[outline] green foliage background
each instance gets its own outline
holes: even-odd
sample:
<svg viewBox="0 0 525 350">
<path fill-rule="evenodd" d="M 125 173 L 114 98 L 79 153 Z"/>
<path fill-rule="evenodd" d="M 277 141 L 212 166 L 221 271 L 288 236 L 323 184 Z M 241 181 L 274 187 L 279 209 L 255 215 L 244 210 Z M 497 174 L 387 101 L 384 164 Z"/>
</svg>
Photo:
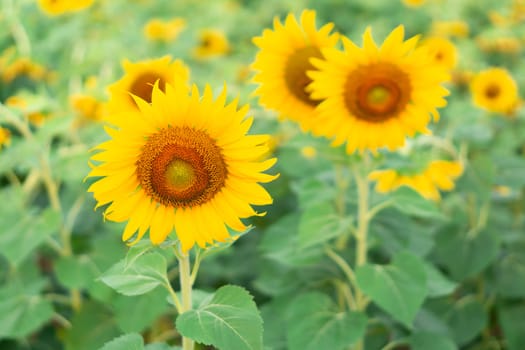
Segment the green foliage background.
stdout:
<svg viewBox="0 0 525 350">
<path fill-rule="evenodd" d="M 294 123 L 278 121 L 274 112 L 261 109 L 252 94 L 255 87 L 244 75 L 257 50 L 250 40 L 272 25 L 273 18 L 311 8 L 318 12 L 318 24 L 334 21 L 337 30 L 360 44 L 363 31 L 369 25 L 380 42 L 397 24 L 404 24 L 408 36 L 430 33 L 432 21 L 461 19 L 469 25 L 470 36 L 453 40 L 460 52 L 458 71 L 477 71 L 494 65 L 509 69 L 523 92 L 525 88 L 525 65 L 521 48 L 515 53 L 487 52 L 478 47 L 479 38 L 494 40 L 504 37 L 516 38 L 522 45 L 525 39 L 525 19 L 508 26 L 494 26 L 489 19 L 490 11 L 512 15 L 514 0 L 435 0 L 415 9 L 394 0 L 258 1 L 182 1 L 124 0 L 96 1 L 94 6 L 82 12 L 54 17 L 47 17 L 32 0 L 2 0 L 0 10 L 0 51 L 18 45 L 17 55 L 23 56 L 16 28 L 22 26 L 31 44 L 27 56 L 55 73 L 52 81 L 34 81 L 22 76 L 9 83 L 0 83 L 0 103 L 18 93 L 26 97 L 29 109 L 44 111 L 51 116 L 40 127 L 30 126 L 30 139 L 12 129 L 12 144 L 0 150 L 0 348 L 47 350 L 177 349 L 181 334 L 221 349 L 349 349 L 363 339 L 367 350 L 524 349 L 525 340 L 525 116 L 522 107 L 513 120 L 474 108 L 467 86 L 450 85 L 449 105 L 441 111 L 442 119 L 432 130 L 466 155 L 466 167 L 453 192 L 444 194 L 440 203 L 429 202 L 406 188 L 388 195 L 370 194 L 373 205 L 389 200 L 394 204 L 378 213 L 371 223 L 369 241 L 369 263 L 355 270 L 355 281 L 371 302 L 365 312 L 346 309 L 344 298 L 345 273 L 330 255 L 331 251 L 349 263 L 354 261 L 354 242 L 348 229 L 356 221 L 357 200 L 356 185 L 347 166 L 360 161 L 358 156 L 346 156 L 343 150 L 330 148 L 329 141 L 302 134 Z M 97 97 L 106 98 L 105 86 L 121 78 L 121 59 L 135 61 L 167 55 L 183 59 L 191 69 L 191 80 L 201 87 L 209 83 L 216 92 L 226 83 L 230 99 L 239 96 L 242 103 L 250 103 L 255 120 L 253 132 L 274 134 L 280 178 L 266 187 L 275 199 L 266 216 L 253 219 L 255 228 L 230 246 L 220 246 L 203 261 L 195 285 L 194 310 L 177 318 L 165 284 L 178 288 L 176 259 L 167 249 L 141 244 L 130 250 L 119 239 L 124 225 L 103 221 L 101 210 L 93 211 L 96 202 L 86 191 L 92 180 L 83 181 L 88 172 L 89 149 L 106 138 L 101 123 L 75 124 L 77 116 L 68 101 L 70 95 L 81 91 L 88 76 L 98 77 Z M 191 53 L 202 28 L 223 29 L 233 49 L 226 56 L 196 61 Z M 142 26 L 151 18 L 185 17 L 188 28 L 172 43 L 154 43 L 145 39 Z M 379 167 L 402 167 L 441 151 L 431 148 L 408 157 L 384 154 L 374 160 Z M 248 339 L 239 346 L 239 339 L 208 319 L 201 324 L 191 321 L 207 311 L 222 319 L 242 317 L 242 322 L 229 325 Z M 58 184 L 59 209 L 49 200 L 44 173 Z M 306 159 L 300 152 L 305 146 L 315 146 L 318 155 Z M 5 113 L 20 113 L 2 105 L 0 123 L 5 128 Z M 236 308 L 231 315 L 221 305 Z"/>
</svg>

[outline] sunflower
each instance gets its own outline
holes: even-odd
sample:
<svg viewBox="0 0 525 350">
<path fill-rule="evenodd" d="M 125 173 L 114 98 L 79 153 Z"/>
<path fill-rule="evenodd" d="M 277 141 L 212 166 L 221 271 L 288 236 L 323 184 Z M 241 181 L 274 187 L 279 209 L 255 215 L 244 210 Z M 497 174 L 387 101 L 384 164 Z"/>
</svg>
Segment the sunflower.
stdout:
<svg viewBox="0 0 525 350">
<path fill-rule="evenodd" d="M 10 145 L 11 141 L 11 132 L 6 128 L 0 127 L 0 151 L 3 145 L 4 146 Z"/>
<path fill-rule="evenodd" d="M 422 6 L 425 2 L 427 0 L 402 0 L 402 3 L 407 6 L 410 7 L 418 7 Z"/>
<path fill-rule="evenodd" d="M 199 41 L 198 46 L 194 49 L 193 54 L 195 58 L 200 60 L 223 55 L 230 51 L 230 45 L 223 31 L 218 30 L 214 29 L 205 29 L 200 32 L 199 37 Z"/>
<path fill-rule="evenodd" d="M 507 114 L 511 114 L 517 106 L 519 101 L 517 84 L 508 71 L 502 68 L 490 68 L 477 74 L 473 79 L 470 86 L 474 104 L 479 107 L 492 112 Z"/>
<path fill-rule="evenodd" d="M 148 21 L 144 28 L 144 33 L 147 39 L 154 41 L 162 41 L 167 42 L 174 41 L 185 28 L 186 26 L 186 21 L 182 18 L 175 18 L 169 21 L 165 21 L 155 18 Z"/>
<path fill-rule="evenodd" d="M 252 80 L 260 85 L 254 93 L 259 96 L 259 103 L 265 107 L 279 112 L 281 116 L 288 118 L 300 123 L 301 127 L 306 130 L 310 128 L 310 124 L 314 121 L 315 108 L 319 101 L 313 100 L 304 88 L 312 81 L 307 75 L 307 71 L 315 69 L 309 59 L 322 57 L 321 50 L 324 48 L 333 47 L 338 43 L 339 34 L 329 34 L 333 27 L 333 23 L 328 23 L 317 31 L 315 21 L 316 12 L 312 10 L 304 10 L 301 14 L 299 23 L 292 14 L 288 15 L 283 25 L 276 17 L 274 21 L 274 31 L 266 29 L 261 36 L 253 39 L 254 44 L 260 48 L 252 68 L 258 71 Z"/>
<path fill-rule="evenodd" d="M 433 60 L 436 65 L 440 65 L 447 70 L 451 70 L 456 67 L 458 59 L 457 49 L 452 42 L 444 38 L 436 37 L 430 37 L 425 40 L 422 44 L 427 50 L 430 56 Z"/>
<path fill-rule="evenodd" d="M 110 204 L 105 211 L 105 218 L 119 222 L 128 221 L 122 237 L 126 242 L 136 233 L 135 242 L 142 238 L 148 229 L 150 240 L 155 244 L 162 243 L 174 228 L 184 251 L 190 250 L 195 243 L 202 247 L 217 241 L 222 242 L 228 239 L 229 235 L 226 225 L 236 231 L 243 231 L 247 227 L 240 220 L 257 214 L 250 205 L 266 205 L 272 203 L 272 198 L 259 183 L 272 181 L 276 176 L 261 173 L 277 162 L 275 158 L 262 161 L 262 155 L 266 154 L 268 135 L 246 135 L 252 123 L 252 118 L 244 119 L 248 106 L 237 109 L 237 100 L 225 106 L 226 88 L 215 101 L 210 88 L 206 87 L 202 96 L 194 85 L 191 92 L 165 84 L 164 92 L 156 82 L 152 92 L 151 103 L 135 97 L 140 113 L 128 114 L 124 113 L 115 118 L 115 126 L 106 129 L 111 139 L 96 147 L 100 152 L 92 156 L 92 160 L 98 163 L 92 167 L 89 177 L 102 177 L 89 187 L 98 203 L 97 207 Z"/>
<path fill-rule="evenodd" d="M 460 20 L 452 20 L 448 21 L 436 21 L 432 22 L 432 26 L 431 31 L 432 35 L 436 36 L 449 37 L 466 38 L 469 34 L 469 28 L 468 24 L 464 21 Z"/>
<path fill-rule="evenodd" d="M 406 186 L 416 191 L 422 196 L 428 199 L 435 200 L 440 200 L 440 195 L 439 190 L 447 191 L 451 191 L 455 186 L 453 181 L 463 173 L 463 167 L 460 162 L 454 161 L 436 160 L 430 162 L 427 166 L 421 173 L 413 174 L 402 174 L 393 169 L 380 170 L 374 171 L 368 175 L 370 180 L 377 181 L 376 186 L 376 191 L 380 193 L 385 193 L 393 191 L 402 186 Z"/>
<path fill-rule="evenodd" d="M 69 0 L 38 0 L 41 9 L 46 13 L 50 15 L 58 15 L 69 12 L 74 12 L 82 10 L 87 8 L 91 6 L 94 2 L 94 0 L 77 0 L 73 1 Z"/>
<path fill-rule="evenodd" d="M 325 60 L 313 59 L 313 64 L 319 69 L 308 73 L 313 81 L 307 88 L 313 99 L 325 99 L 318 105 L 315 123 L 312 129 L 314 134 L 334 138 L 333 147 L 346 143 L 346 151 L 350 153 L 367 149 L 374 151 L 382 146 L 392 150 L 400 147 L 404 144 L 406 136 L 414 136 L 417 132 L 430 133 L 427 127 L 432 115 L 435 121 L 440 118 L 436 108 L 445 106 L 448 92 L 441 84 L 449 78 L 446 71 L 434 63 L 423 47 L 416 48 L 417 36 L 403 42 L 404 30 L 403 26 L 398 26 L 386 39 L 380 48 L 374 42 L 369 28 L 364 32 L 363 48 L 359 48 L 349 39 L 343 37 L 344 52 L 331 48 L 322 50 Z"/>
<path fill-rule="evenodd" d="M 171 61 L 171 56 L 165 56 L 161 58 L 141 61 L 132 63 L 127 60 L 123 61 L 122 65 L 125 72 L 124 76 L 119 80 L 108 87 L 110 97 L 106 107 L 108 115 L 107 116 L 108 121 L 113 122 L 113 116 L 119 114 L 123 109 L 127 110 L 131 113 L 138 112 L 138 107 L 132 95 L 139 97 L 147 102 L 151 102 L 152 89 L 155 82 L 158 81 L 160 90 L 164 90 L 166 84 L 170 84 L 174 86 L 187 86 L 190 72 L 188 67 L 180 60 Z"/>
</svg>

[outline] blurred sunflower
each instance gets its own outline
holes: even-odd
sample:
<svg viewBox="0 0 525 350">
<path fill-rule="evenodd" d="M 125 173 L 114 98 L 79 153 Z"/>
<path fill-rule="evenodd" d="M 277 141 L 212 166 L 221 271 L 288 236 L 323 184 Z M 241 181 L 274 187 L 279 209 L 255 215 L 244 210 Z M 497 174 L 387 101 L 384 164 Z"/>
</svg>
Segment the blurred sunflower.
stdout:
<svg viewBox="0 0 525 350">
<path fill-rule="evenodd" d="M 425 2 L 427 0 L 402 0 L 402 3 L 407 6 L 410 7 L 418 7 L 422 6 Z"/>
<path fill-rule="evenodd" d="M 78 93 L 76 94 L 72 94 L 69 98 L 69 102 L 71 106 L 80 118 L 79 122 L 82 124 L 86 121 L 97 121 L 102 119 L 103 113 L 103 105 L 98 99 L 91 95 L 82 93 Z"/>
<path fill-rule="evenodd" d="M 275 17 L 274 22 L 274 30 L 266 29 L 260 37 L 255 37 L 253 41 L 260 49 L 252 66 L 257 72 L 253 80 L 260 85 L 254 93 L 260 97 L 260 104 L 267 108 L 276 110 L 283 116 L 300 123 L 302 129 L 309 129 L 311 123 L 315 122 L 315 108 L 320 101 L 315 100 L 305 91 L 305 87 L 311 83 L 311 79 L 307 75 L 307 71 L 316 69 L 311 62 L 311 58 L 322 58 L 321 49 L 326 48 L 332 48 L 338 43 L 339 34 L 329 34 L 333 27 L 333 23 L 329 23 L 317 30 L 315 23 L 316 12 L 312 10 L 304 10 L 300 17 L 300 25 L 292 13 L 287 16 L 284 25 Z"/>
<path fill-rule="evenodd" d="M 212 57 L 220 56 L 225 54 L 230 51 L 230 45 L 223 31 L 212 29 L 205 29 L 200 32 L 199 37 L 199 42 L 197 46 L 193 52 L 193 56 L 197 59 L 206 59 Z"/>
<path fill-rule="evenodd" d="M 454 180 L 461 175 L 463 171 L 463 167 L 460 162 L 454 161 L 436 160 L 430 162 L 422 172 L 417 174 L 402 174 L 392 169 L 374 171 L 368 175 L 370 180 L 377 181 L 375 189 L 380 193 L 387 193 L 395 190 L 402 186 L 406 186 L 416 191 L 422 196 L 428 199 L 435 200 L 440 200 L 440 195 L 439 190 L 446 191 L 450 191 L 455 188 Z"/>
<path fill-rule="evenodd" d="M 448 92 L 441 84 L 448 79 L 448 74 L 439 66 L 435 64 L 424 48 L 416 48 L 418 36 L 403 42 L 404 32 L 403 26 L 398 26 L 386 39 L 381 47 L 377 46 L 372 37 L 370 27 L 364 33 L 363 48 L 359 48 L 347 38 L 343 38 L 344 52 L 334 49 L 323 49 L 323 55 L 326 60 L 312 59 L 313 64 L 320 70 L 308 72 L 313 81 L 308 87 L 313 99 L 325 99 L 317 108 L 316 121 L 312 130 L 314 134 L 334 138 L 333 147 L 346 143 L 346 151 L 350 153 L 367 149 L 374 151 L 382 146 L 392 150 L 403 146 L 406 136 L 414 136 L 417 132 L 430 133 L 427 127 L 432 115 L 435 122 L 440 118 L 436 108 L 445 106 Z"/>
<path fill-rule="evenodd" d="M 422 44 L 427 50 L 430 56 L 433 60 L 436 65 L 440 65 L 447 70 L 451 70 L 456 67 L 458 59 L 457 49 L 454 44 L 450 41 L 444 38 L 436 37 L 431 37 L 424 40 Z"/>
<path fill-rule="evenodd" d="M 451 37 L 466 38 L 469 34 L 469 28 L 468 24 L 464 21 L 460 20 L 452 20 L 448 21 L 436 21 L 432 22 L 431 31 L 433 36 Z"/>
<path fill-rule="evenodd" d="M 165 56 L 158 59 L 145 60 L 133 63 L 125 59 L 122 64 L 125 74 L 121 79 L 108 87 L 110 98 L 106 105 L 108 122 L 112 122 L 114 115 L 118 114 L 121 110 L 125 109 L 132 113 L 138 111 L 138 107 L 132 95 L 139 97 L 147 102 L 151 102 L 151 96 L 154 83 L 158 81 L 159 87 L 163 92 L 167 83 L 176 86 L 187 86 L 190 73 L 189 68 L 180 60 L 171 61 L 171 56 Z"/>
<path fill-rule="evenodd" d="M 505 114 L 512 114 L 517 107 L 519 101 L 517 84 L 508 71 L 502 68 L 489 68 L 477 74 L 473 79 L 470 86 L 474 104 L 479 107 L 487 110 L 493 112 Z"/>
<path fill-rule="evenodd" d="M 156 82 L 150 100 L 135 99 L 140 112 L 132 114 L 122 113 L 115 119 L 116 128 L 106 128 L 111 139 L 95 148 L 100 151 L 91 157 L 98 165 L 93 165 L 88 177 L 101 177 L 87 189 L 94 194 L 99 206 L 111 203 L 105 211 L 105 218 L 119 222 L 128 221 L 122 237 L 126 242 L 136 233 L 135 242 L 142 238 L 148 229 L 150 240 L 155 244 L 161 244 L 174 228 L 184 251 L 190 250 L 195 243 L 202 247 L 217 241 L 222 242 L 230 238 L 226 225 L 239 232 L 247 228 L 240 220 L 257 214 L 250 205 L 270 205 L 273 199 L 259 183 L 273 181 L 277 176 L 262 173 L 275 163 L 276 159 L 261 160 L 262 155 L 266 154 L 268 135 L 246 135 L 252 123 L 252 118 L 244 119 L 249 106 L 237 109 L 237 100 L 225 106 L 226 88 L 215 101 L 210 88 L 206 87 L 202 96 L 195 86 L 190 93 L 183 89 L 176 89 L 169 84 L 165 84 L 165 93 Z"/>
<path fill-rule="evenodd" d="M 8 129 L 1 127 L 0 128 L 0 151 L 2 148 L 2 146 L 5 146 L 10 144 L 11 142 L 11 133 Z"/>
<path fill-rule="evenodd" d="M 174 41 L 186 27 L 186 20 L 182 18 L 175 18 L 168 21 L 164 21 L 156 18 L 148 21 L 144 28 L 144 33 L 147 39 L 154 41 L 162 41 L 167 42 Z"/>
<path fill-rule="evenodd" d="M 69 0 L 37 0 L 40 7 L 44 12 L 50 15 L 58 15 L 63 14 L 69 12 L 74 12 L 82 10 L 87 8 L 91 6 L 94 2 L 94 0 L 77 0 L 73 1 Z"/>
</svg>

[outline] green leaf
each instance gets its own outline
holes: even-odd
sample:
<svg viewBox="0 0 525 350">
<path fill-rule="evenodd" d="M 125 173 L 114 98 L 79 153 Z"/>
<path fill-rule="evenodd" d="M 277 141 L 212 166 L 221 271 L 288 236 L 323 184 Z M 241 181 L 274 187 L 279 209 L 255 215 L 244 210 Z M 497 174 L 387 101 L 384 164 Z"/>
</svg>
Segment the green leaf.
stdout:
<svg viewBox="0 0 525 350">
<path fill-rule="evenodd" d="M 196 309 L 185 312 L 177 318 L 176 327 L 183 336 L 193 339 L 198 342 L 226 350 L 232 349 L 241 350 L 262 350 L 262 320 L 255 304 L 250 294 L 241 287 L 233 286 L 225 286 L 218 289 L 215 294 Z"/>
<path fill-rule="evenodd" d="M 411 350 L 457 350 L 457 347 L 453 340 L 445 336 L 439 334 L 424 332 L 414 333 L 410 338 Z"/>
<path fill-rule="evenodd" d="M 452 293 L 457 287 L 457 283 L 453 282 L 448 279 L 437 269 L 433 266 L 428 263 L 425 263 L 425 267 L 427 276 L 428 288 L 428 297 L 439 297 L 448 295 Z"/>
<path fill-rule="evenodd" d="M 13 266 L 17 266 L 35 249 L 42 243 L 52 234 L 58 231 L 61 221 L 61 217 L 60 213 L 49 208 L 47 208 L 37 215 L 25 214 L 21 218 L 18 213 L 10 214 L 8 210 L 0 215 L 0 219 L 4 222 L 3 226 L 5 230 L 0 236 L 0 245 L 2 248 L 1 252 Z"/>
<path fill-rule="evenodd" d="M 289 294 L 287 295 L 282 295 L 272 298 L 270 302 L 266 303 L 260 307 L 261 317 L 263 318 L 264 326 L 263 342 L 265 346 L 274 349 L 286 349 L 286 312 L 288 307 L 296 297 L 296 294 Z"/>
<path fill-rule="evenodd" d="M 446 226 L 436 235 L 436 253 L 439 260 L 449 270 L 451 275 L 455 280 L 462 281 L 479 273 L 492 263 L 498 257 L 500 244 L 500 237 L 491 231 L 487 230 L 483 230 L 474 235 L 468 235 L 465 231 L 453 226 Z"/>
<path fill-rule="evenodd" d="M 321 245 L 331 239 L 339 236 L 349 229 L 352 219 L 347 217 L 343 218 L 338 215 L 332 202 L 322 202 L 307 208 L 303 213 L 300 219 L 299 226 L 299 247 L 303 249 L 315 246 Z"/>
<path fill-rule="evenodd" d="M 167 290 L 163 289 L 157 289 L 139 297 L 134 297 L 119 295 L 111 302 L 115 313 L 116 324 L 125 332 L 141 332 L 150 325 L 154 323 L 155 320 L 169 309 L 169 305 L 166 301 Z"/>
<path fill-rule="evenodd" d="M 62 257 L 55 263 L 55 271 L 58 281 L 64 286 L 71 289 L 76 288 L 84 288 L 94 281 L 98 274 L 98 269 L 87 255 L 80 256 L 74 256 Z"/>
<path fill-rule="evenodd" d="M 427 294 L 427 276 L 424 263 L 416 255 L 405 252 L 395 256 L 391 264 L 387 265 L 375 265 L 367 264 L 358 268 L 356 272 L 357 283 L 360 289 L 384 310 L 390 314 L 393 318 L 401 322 L 406 326 L 410 328 L 415 317 Z"/>
<path fill-rule="evenodd" d="M 297 232 L 299 221 L 299 217 L 298 213 L 292 213 L 281 218 L 268 227 L 265 232 L 259 245 L 259 248 L 262 252 L 264 256 L 287 266 L 299 266 L 310 265 L 319 261 L 323 254 L 322 247 L 316 247 L 312 246 L 311 249 L 299 249 L 299 236 Z"/>
<path fill-rule="evenodd" d="M 37 295 L 32 296 L 12 293 L 12 287 L 9 291 L 5 289 L 0 290 L 0 338 L 8 337 L 11 338 L 21 338 L 26 336 L 35 331 L 51 318 L 54 312 L 52 305 L 49 301 L 44 300 Z"/>
<path fill-rule="evenodd" d="M 392 192 L 393 206 L 400 211 L 408 215 L 424 218 L 432 218 L 443 219 L 443 215 L 433 201 L 423 198 L 418 192 L 406 187 L 402 187 L 393 193 Z"/>
<path fill-rule="evenodd" d="M 512 251 L 498 262 L 497 267 L 497 288 L 499 295 L 509 298 L 521 298 L 525 297 L 525 253 L 513 247 L 515 251 Z M 518 249 L 524 249 L 521 245 Z"/>
<path fill-rule="evenodd" d="M 324 349 L 339 350 L 348 348 L 348 346 L 356 342 L 364 336 L 367 323 L 367 318 L 363 313 L 353 312 L 341 312 L 327 295 L 316 292 L 312 292 L 298 296 L 288 308 L 287 323 L 287 337 L 288 349 L 293 350 L 311 350 Z"/>
<path fill-rule="evenodd" d="M 522 316 L 525 315 L 525 305 L 521 304 L 522 305 L 505 305 L 499 309 L 499 317 L 508 349 L 509 350 L 522 350 L 525 343 L 525 318 Z"/>
<path fill-rule="evenodd" d="M 125 266 L 124 264 L 125 269 L 129 268 L 135 261 L 150 250 L 154 248 L 155 247 L 151 242 L 149 239 L 143 239 L 131 247 L 130 248 L 127 253 L 125 259 Z"/>
<path fill-rule="evenodd" d="M 124 259 L 114 265 L 100 277 L 102 281 L 120 293 L 129 296 L 144 294 L 154 289 L 160 285 L 166 283 L 167 279 L 166 273 L 167 267 L 166 259 L 158 253 L 145 254 L 139 257 L 126 269 Z"/>
<path fill-rule="evenodd" d="M 143 339 L 141 335 L 136 333 L 129 333 L 112 340 L 98 350 L 144 350 L 144 343 Z"/>
<path fill-rule="evenodd" d="M 445 316 L 445 318 L 455 341 L 460 345 L 465 345 L 479 335 L 486 325 L 488 320 L 484 307 L 480 302 L 473 298 L 467 297 L 457 302 L 452 309 Z"/>
<path fill-rule="evenodd" d="M 88 301 L 83 304 L 81 310 L 73 316 L 71 321 L 72 327 L 66 331 L 64 340 L 65 350 L 88 350 L 97 349 L 110 340 L 121 334 L 115 323 L 113 316 L 106 306 L 92 301 Z"/>
</svg>

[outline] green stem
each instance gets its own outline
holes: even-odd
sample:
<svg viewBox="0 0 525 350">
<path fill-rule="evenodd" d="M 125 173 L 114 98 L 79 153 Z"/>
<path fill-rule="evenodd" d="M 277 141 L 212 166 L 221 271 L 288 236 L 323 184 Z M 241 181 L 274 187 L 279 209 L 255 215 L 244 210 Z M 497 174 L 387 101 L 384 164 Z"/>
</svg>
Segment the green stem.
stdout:
<svg viewBox="0 0 525 350">
<path fill-rule="evenodd" d="M 15 8 L 15 2 L 12 0 L 4 0 L 4 6 L 6 14 L 5 18 L 9 23 L 9 28 L 18 49 L 19 53 L 23 56 L 29 56 L 31 52 L 31 46 L 29 38 L 27 32 L 24 27 L 20 20 L 16 9 Z"/>
<path fill-rule="evenodd" d="M 369 161 L 368 155 L 366 152 L 363 156 L 363 164 L 356 165 L 353 169 L 355 179 L 357 188 L 358 202 L 357 228 L 355 233 L 356 243 L 356 254 L 355 269 L 367 263 L 368 242 L 367 241 L 369 221 L 371 217 L 369 211 L 369 184 L 367 176 L 368 175 Z M 364 311 L 368 304 L 368 299 L 359 288 L 356 288 L 356 293 L 355 297 L 356 301 L 356 311 Z M 365 349 L 364 338 L 358 341 L 353 348 L 356 350 L 360 350 Z"/>
<path fill-rule="evenodd" d="M 192 286 L 195 282 L 200 266 L 201 260 L 202 262 L 201 249 L 197 248 L 198 249 L 196 253 L 194 264 L 194 265 L 191 271 L 191 275 L 190 278 L 191 280 L 191 284 Z"/>
<path fill-rule="evenodd" d="M 357 290 L 357 286 L 356 282 L 355 275 L 352 269 L 347 263 L 344 259 L 331 249 L 326 247 L 325 251 L 329 258 L 333 260 L 345 274 L 351 286 Z"/>
<path fill-rule="evenodd" d="M 355 264 L 356 268 L 367 263 L 367 257 L 368 245 L 367 241 L 369 218 L 368 208 L 369 204 L 369 187 L 368 180 L 365 172 L 364 176 L 359 170 L 361 169 L 354 169 L 356 181 L 358 197 L 358 207 L 357 230 L 355 235 L 356 239 L 356 260 Z M 365 295 L 357 288 L 356 298 L 358 310 L 363 310 L 365 303 Z"/>
<path fill-rule="evenodd" d="M 192 309 L 192 282 L 190 264 L 190 258 L 188 252 L 180 252 L 179 264 L 181 292 L 182 301 L 181 314 Z M 182 337 L 182 350 L 194 350 L 194 341 L 186 337 Z"/>
</svg>

